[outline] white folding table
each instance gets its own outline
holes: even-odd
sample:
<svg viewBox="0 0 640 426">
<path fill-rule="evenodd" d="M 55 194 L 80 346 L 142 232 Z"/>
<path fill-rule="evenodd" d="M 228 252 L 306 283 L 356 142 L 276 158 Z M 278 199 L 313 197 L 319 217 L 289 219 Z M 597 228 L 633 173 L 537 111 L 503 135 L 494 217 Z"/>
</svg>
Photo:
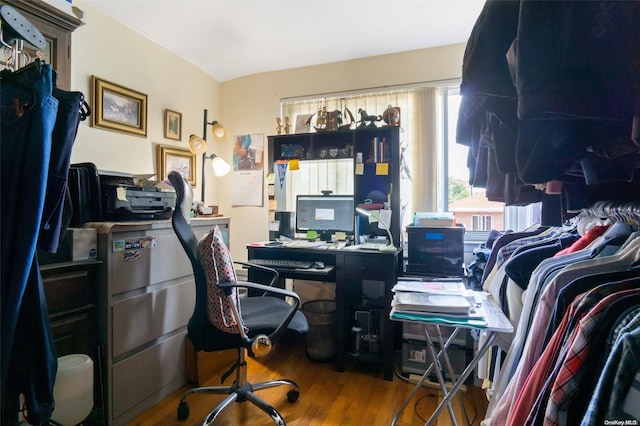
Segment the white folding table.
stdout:
<svg viewBox="0 0 640 426">
<path fill-rule="evenodd" d="M 434 370 L 444 397 L 425 424 L 431 425 L 445 407 L 447 407 L 454 425 L 457 423 L 451 402 L 473 370 L 492 345 L 497 333 L 512 333 L 514 328 L 494 299 L 486 293 L 476 292 L 478 303 L 477 310 L 481 315 L 482 321 L 476 318 L 465 321 L 464 317 L 456 321 L 452 321 L 450 317 L 437 318 L 437 314 L 432 314 L 421 316 L 414 312 L 406 313 L 399 311 L 392 311 L 390 319 L 397 321 L 419 323 L 426 339 L 427 347 L 431 362 L 429 366 L 425 371 L 413 390 L 405 400 L 390 425 L 394 426 L 401 416 L 404 410 L 420 389 L 432 370 Z M 449 376 L 453 380 L 455 376 L 447 352 L 448 347 L 462 329 L 477 329 L 486 334 L 484 342 L 477 351 L 474 357 L 455 381 L 448 392 L 442 372 L 442 360 Z M 445 343 L 439 327 L 452 327 L 453 331 Z M 437 353 L 433 339 L 437 339 L 440 349 Z M 428 330 L 430 325 L 433 331 Z"/>
</svg>

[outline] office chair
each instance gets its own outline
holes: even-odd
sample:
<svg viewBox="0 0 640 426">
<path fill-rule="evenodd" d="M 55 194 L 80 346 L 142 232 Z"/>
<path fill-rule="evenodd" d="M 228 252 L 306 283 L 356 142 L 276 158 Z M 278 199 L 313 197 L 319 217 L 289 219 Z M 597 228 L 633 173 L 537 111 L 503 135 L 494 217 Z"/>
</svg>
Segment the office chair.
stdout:
<svg viewBox="0 0 640 426">
<path fill-rule="evenodd" d="M 283 419 L 277 410 L 255 395 L 254 391 L 282 385 L 287 385 L 291 387 L 287 394 L 288 401 L 292 403 L 299 398 L 299 389 L 294 381 L 283 379 L 252 384 L 247 381 L 246 355 L 261 356 L 265 355 L 272 349 L 272 343 L 284 338 L 305 335 L 309 328 L 305 317 L 298 309 L 301 300 L 295 293 L 271 286 L 279 279 L 277 271 L 268 268 L 245 264 L 241 262 L 232 262 L 260 269 L 273 275 L 270 285 L 266 285 L 249 282 L 218 282 L 217 287 L 223 291 L 223 297 L 233 316 L 235 328 L 232 333 L 223 331 L 212 324 L 208 317 L 207 308 L 208 286 L 205 268 L 198 254 L 198 240 L 192 229 L 188 219 L 193 195 L 191 186 L 178 172 L 170 172 L 168 178 L 176 192 L 176 205 L 172 218 L 172 226 L 193 267 L 196 290 L 195 308 L 188 324 L 188 337 L 192 342 L 196 351 L 212 352 L 234 348 L 238 350 L 238 357 L 233 365 L 222 377 L 222 383 L 235 370 L 235 382 L 229 386 L 197 387 L 184 393 L 178 406 L 178 419 L 183 420 L 189 416 L 189 408 L 185 399 L 191 394 L 198 393 L 229 394 L 226 398 L 212 411 L 205 418 L 203 425 L 210 425 L 222 411 L 235 401 L 240 402 L 249 401 L 270 415 L 276 425 L 286 425 Z M 234 289 L 239 287 L 257 290 L 263 295 L 237 299 L 234 295 Z M 213 256 L 226 255 L 231 263 L 225 246 Z M 282 296 L 288 296 L 294 304 L 286 302 Z M 233 301 L 240 300 L 239 308 Z"/>
</svg>

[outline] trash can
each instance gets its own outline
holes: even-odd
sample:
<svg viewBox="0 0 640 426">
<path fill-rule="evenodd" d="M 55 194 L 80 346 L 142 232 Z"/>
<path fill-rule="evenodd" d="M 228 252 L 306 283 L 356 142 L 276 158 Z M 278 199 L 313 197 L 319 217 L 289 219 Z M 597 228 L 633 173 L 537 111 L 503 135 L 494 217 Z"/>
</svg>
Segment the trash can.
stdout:
<svg viewBox="0 0 640 426">
<path fill-rule="evenodd" d="M 58 368 L 53 393 L 55 404 L 55 408 L 52 415 L 52 419 L 56 422 L 63 425 L 75 425 L 80 423 L 88 417 L 92 410 L 93 406 L 93 361 L 88 355 L 82 354 L 72 354 L 58 358 Z"/>
<path fill-rule="evenodd" d="M 309 326 L 309 330 L 306 339 L 306 347 L 307 355 L 310 359 L 318 361 L 326 361 L 332 359 L 335 354 L 335 338 L 336 332 L 335 328 L 336 316 L 336 302 L 333 300 L 312 300 L 302 304 L 301 310 L 307 319 Z"/>
</svg>

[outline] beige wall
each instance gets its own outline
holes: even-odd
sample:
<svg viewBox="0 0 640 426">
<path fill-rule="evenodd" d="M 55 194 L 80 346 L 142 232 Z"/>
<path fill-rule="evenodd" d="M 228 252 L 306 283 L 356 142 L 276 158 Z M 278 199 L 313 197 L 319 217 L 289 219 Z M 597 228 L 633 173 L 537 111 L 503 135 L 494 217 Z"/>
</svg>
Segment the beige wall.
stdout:
<svg viewBox="0 0 640 426">
<path fill-rule="evenodd" d="M 72 156 L 72 162 L 92 161 L 101 169 L 143 173 L 155 172 L 155 145 L 159 143 L 186 148 L 189 134 L 202 132 L 202 109 L 209 108 L 209 118 L 218 120 L 233 134 L 263 134 L 267 136 L 275 133 L 275 118 L 280 115 L 280 98 L 449 79 L 460 78 L 464 44 L 429 49 L 248 76 L 220 84 L 193 66 L 184 62 L 168 51 L 115 22 L 81 0 L 75 0 L 73 4 L 86 12 L 86 24 L 74 32 L 72 43 L 72 88 L 89 95 L 89 78 L 93 74 L 107 80 L 148 94 L 148 138 L 140 138 L 92 128 L 86 122 L 81 125 Z M 232 174 L 216 179 L 208 172 L 206 203 L 219 205 L 221 213 L 231 217 L 231 250 L 235 260 L 246 260 L 245 246 L 249 242 L 268 239 L 267 225 L 269 216 L 266 206 L 266 190 L 264 207 L 231 207 Z M 183 112 L 183 134 L 181 143 L 163 139 L 163 113 L 165 108 Z M 231 143 L 208 149 L 231 162 L 232 156 Z M 199 182 L 195 192 L 196 198 L 200 195 Z"/>
</svg>

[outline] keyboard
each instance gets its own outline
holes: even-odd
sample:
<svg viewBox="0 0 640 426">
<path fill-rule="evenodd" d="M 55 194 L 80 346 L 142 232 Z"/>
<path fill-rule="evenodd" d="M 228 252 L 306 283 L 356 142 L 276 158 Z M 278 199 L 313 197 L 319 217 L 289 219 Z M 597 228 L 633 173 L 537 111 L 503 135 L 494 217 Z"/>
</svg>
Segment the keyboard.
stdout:
<svg viewBox="0 0 640 426">
<path fill-rule="evenodd" d="M 295 260 L 279 259 L 249 259 L 249 263 L 252 263 L 257 265 L 264 266 L 276 269 L 308 269 L 314 266 L 314 262 L 310 261 Z"/>
</svg>

